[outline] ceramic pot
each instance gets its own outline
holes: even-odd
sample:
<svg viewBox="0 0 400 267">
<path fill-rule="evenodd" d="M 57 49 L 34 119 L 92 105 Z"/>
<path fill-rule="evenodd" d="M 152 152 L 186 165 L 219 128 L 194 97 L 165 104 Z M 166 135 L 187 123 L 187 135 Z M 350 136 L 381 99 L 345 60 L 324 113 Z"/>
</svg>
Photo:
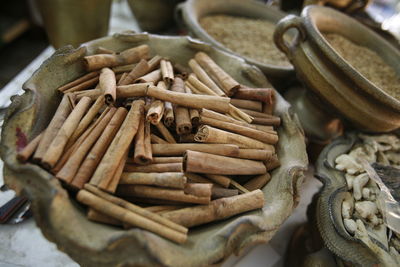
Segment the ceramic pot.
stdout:
<svg viewBox="0 0 400 267">
<path fill-rule="evenodd" d="M 373 50 L 382 57 L 385 62 L 389 65 L 400 75 L 400 52 L 378 35 L 360 23 L 346 15 L 330 8 L 315 6 L 309 6 L 304 9 L 300 17 L 290 15 L 281 20 L 277 26 L 274 35 L 275 43 L 288 57 L 294 66 L 298 77 L 321 101 L 320 108 L 339 116 L 346 121 L 349 126 L 368 132 L 387 132 L 400 127 L 400 101 L 389 95 L 365 78 L 342 58 L 328 43 L 320 32 L 326 32 L 339 34 L 352 41 Z M 283 37 L 286 31 L 293 28 L 297 29 L 299 35 L 290 43 L 284 41 Z"/>
<path fill-rule="evenodd" d="M 266 5 L 257 1 L 225 0 L 189 0 L 177 7 L 177 17 L 182 18 L 183 22 L 187 27 L 190 33 L 196 37 L 213 45 L 227 52 L 244 58 L 247 62 L 260 68 L 272 82 L 285 83 L 287 79 L 294 76 L 293 66 L 280 66 L 263 63 L 255 59 L 240 55 L 230 50 L 222 44 L 217 41 L 204 30 L 199 23 L 200 19 L 206 16 L 216 14 L 221 14 L 266 20 L 275 24 L 286 15 L 286 14 L 275 8 Z"/>
<path fill-rule="evenodd" d="M 66 47 L 58 50 L 48 59 L 41 66 L 24 85 L 25 93 L 21 96 L 14 97 L 5 117 L 2 131 L 1 146 L 1 157 L 4 162 L 4 175 L 5 183 L 18 192 L 27 195 L 32 202 L 33 211 L 36 222 L 47 239 L 56 243 L 57 247 L 83 266 L 126 266 L 130 265 L 151 266 L 200 266 L 220 264 L 233 253 L 238 254 L 243 253 L 249 246 L 269 241 L 296 206 L 299 200 L 299 192 L 308 162 L 306 153 L 304 136 L 296 115 L 291 112 L 289 104 L 278 94 L 275 114 L 281 117 L 282 125 L 278 130 L 280 140 L 276 149 L 282 166 L 273 171 L 271 181 L 262 189 L 265 197 L 265 208 L 249 212 L 224 220 L 191 229 L 186 243 L 181 245 L 176 244 L 152 233 L 137 228 L 126 230 L 92 222 L 86 219 L 84 208 L 71 197 L 54 176 L 37 165 L 29 163 L 21 164 L 16 159 L 17 148 L 23 141 L 29 140 L 44 129 L 54 113 L 60 98 L 56 88 L 84 74 L 83 57 L 94 53 L 98 46 L 118 51 L 146 43 L 151 47 L 152 53 L 167 57 L 181 64 L 186 64 L 199 50 L 207 52 L 215 61 L 239 82 L 249 86 L 265 86 L 266 78 L 259 69 L 245 63 L 242 59 L 213 48 L 206 44 L 187 37 L 175 37 L 128 33 L 123 33 L 89 42 L 77 49 Z"/>
</svg>

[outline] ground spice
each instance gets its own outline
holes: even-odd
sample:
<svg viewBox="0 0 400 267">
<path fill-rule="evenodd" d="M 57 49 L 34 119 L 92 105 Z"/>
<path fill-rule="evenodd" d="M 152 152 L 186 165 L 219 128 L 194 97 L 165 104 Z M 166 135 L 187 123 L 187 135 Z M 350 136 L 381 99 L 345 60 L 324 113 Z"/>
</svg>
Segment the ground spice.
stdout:
<svg viewBox="0 0 400 267">
<path fill-rule="evenodd" d="M 385 63 L 379 55 L 373 51 L 363 46 L 357 45 L 339 34 L 327 33 L 324 36 L 336 51 L 351 65 L 367 79 L 381 89 L 390 95 L 400 100 L 400 78 L 392 67 Z"/>
<path fill-rule="evenodd" d="M 273 33 L 276 26 L 272 23 L 264 20 L 224 15 L 212 15 L 200 19 L 200 25 L 216 40 L 232 51 L 239 54 L 267 64 L 282 66 L 292 66 L 284 54 L 275 45 L 273 39 Z"/>
</svg>

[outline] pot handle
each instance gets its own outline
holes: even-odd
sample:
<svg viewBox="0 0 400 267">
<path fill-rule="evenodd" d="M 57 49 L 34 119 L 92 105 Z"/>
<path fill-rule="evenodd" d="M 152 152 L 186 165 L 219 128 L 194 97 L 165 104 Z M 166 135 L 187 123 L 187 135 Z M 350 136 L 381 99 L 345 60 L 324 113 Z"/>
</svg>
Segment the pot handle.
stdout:
<svg viewBox="0 0 400 267">
<path fill-rule="evenodd" d="M 306 32 L 303 23 L 302 18 L 297 16 L 292 15 L 288 15 L 281 19 L 278 23 L 275 29 L 273 37 L 276 46 L 283 52 L 288 56 L 290 55 L 292 50 L 302 41 L 306 40 Z M 295 36 L 294 40 L 290 43 L 284 40 L 284 34 L 290 29 L 295 27 L 298 31 L 298 35 Z"/>
</svg>

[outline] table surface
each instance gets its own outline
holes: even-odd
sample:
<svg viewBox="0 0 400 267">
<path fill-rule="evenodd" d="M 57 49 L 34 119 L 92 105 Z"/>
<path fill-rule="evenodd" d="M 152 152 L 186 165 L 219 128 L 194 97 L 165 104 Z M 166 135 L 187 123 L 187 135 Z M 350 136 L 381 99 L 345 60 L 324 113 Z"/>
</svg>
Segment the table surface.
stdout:
<svg viewBox="0 0 400 267">
<path fill-rule="evenodd" d="M 70 257 L 56 248 L 55 244 L 45 239 L 40 230 L 36 225 L 32 218 L 22 223 L 14 225 L 0 225 L 0 266 L 42 266 L 62 267 L 79 266 Z M 321 183 L 313 177 L 313 168 L 310 167 L 300 193 L 301 197 L 300 203 L 293 213 L 285 222 L 271 241 L 267 244 L 263 244 L 252 247 L 240 257 L 231 255 L 223 265 L 223 267 L 238 266 L 254 267 L 258 266 L 271 267 L 283 266 L 286 248 L 293 232 L 296 228 L 307 220 L 306 215 L 306 210 L 308 205 L 311 201 L 312 197 L 321 187 Z M 22 84 L 27 80 L 46 58 L 48 58 L 54 51 L 53 47 L 48 47 L 33 61 L 8 84 L 4 88 L 0 90 L 0 109 L 7 107 L 10 103 L 10 96 L 23 93 L 22 89 Z M 110 34 L 124 30 L 133 30 L 140 31 L 134 18 L 131 14 L 126 1 L 113 2 L 110 26 Z M 0 206 L 2 205 L 14 196 L 14 192 L 10 190 L 5 192 L 0 192 Z M 0 159 L 0 186 L 3 185 L 3 178 L 2 173 L 3 163 Z"/>
</svg>

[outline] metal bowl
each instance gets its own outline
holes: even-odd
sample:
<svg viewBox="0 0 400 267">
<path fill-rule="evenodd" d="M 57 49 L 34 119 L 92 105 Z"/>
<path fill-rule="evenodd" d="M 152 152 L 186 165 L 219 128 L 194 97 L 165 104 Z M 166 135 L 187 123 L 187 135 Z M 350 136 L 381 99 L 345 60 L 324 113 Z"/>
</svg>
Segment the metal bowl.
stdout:
<svg viewBox="0 0 400 267">
<path fill-rule="evenodd" d="M 349 125 L 364 131 L 375 132 L 387 132 L 400 127 L 400 101 L 389 95 L 365 78 L 339 55 L 335 51 L 322 36 L 321 32 L 337 33 L 358 44 L 366 47 L 374 51 L 382 57 L 384 61 L 394 69 L 400 77 L 400 52 L 381 37 L 360 23 L 346 15 L 333 9 L 319 6 L 309 6 L 304 9 L 300 17 L 290 15 L 281 20 L 277 26 L 274 35 L 275 43 L 288 57 L 294 66 L 298 77 L 323 103 L 319 108 L 334 112 L 347 121 Z M 285 32 L 292 28 L 296 28 L 299 34 L 290 44 L 283 40 Z"/>
<path fill-rule="evenodd" d="M 290 105 L 278 94 L 275 113 L 282 118 L 282 125 L 278 130 L 280 139 L 277 149 L 282 166 L 272 171 L 272 179 L 263 189 L 266 204 L 264 208 L 243 214 L 224 220 L 191 229 L 186 244 L 178 245 L 154 234 L 137 228 L 128 230 L 95 223 L 86 219 L 83 207 L 74 200 L 55 177 L 40 167 L 31 163 L 21 164 L 16 160 L 17 146 L 25 139 L 29 140 L 45 128 L 60 101 L 60 97 L 55 88 L 84 74 L 82 57 L 91 54 L 100 46 L 118 51 L 142 44 L 148 44 L 154 53 L 171 58 L 181 64 L 185 64 L 199 50 L 205 51 L 230 74 L 241 83 L 251 86 L 265 86 L 266 79 L 259 69 L 244 62 L 244 60 L 213 48 L 201 42 L 185 37 L 175 37 L 144 34 L 124 33 L 92 41 L 77 49 L 66 47 L 59 49 L 48 59 L 41 66 L 24 85 L 25 93 L 21 96 L 14 97 L 6 115 L 2 131 L 1 148 L 1 157 L 4 162 L 4 175 L 5 183 L 17 191 L 28 196 L 32 203 L 35 220 L 46 238 L 55 243 L 59 249 L 70 255 L 75 261 L 86 266 L 135 265 L 148 266 L 199 266 L 221 264 L 231 253 L 240 254 L 246 248 L 255 244 L 269 241 L 296 206 L 299 200 L 299 189 L 303 181 L 308 162 L 305 147 L 304 136 L 296 116 L 290 110 Z"/>
<path fill-rule="evenodd" d="M 268 6 L 262 3 L 255 1 L 227 0 L 189 0 L 177 7 L 178 17 L 181 16 L 185 25 L 188 27 L 190 33 L 196 37 L 213 45 L 229 53 L 242 57 L 249 63 L 257 66 L 266 74 L 268 78 L 274 80 L 282 78 L 286 78 L 294 76 L 294 71 L 293 66 L 279 66 L 270 64 L 266 64 L 254 59 L 240 55 L 230 50 L 210 36 L 201 26 L 198 21 L 205 16 L 216 14 L 221 14 L 266 20 L 275 24 L 286 15 L 286 14 L 279 10 Z M 280 80 L 282 83 L 284 80 Z"/>
</svg>

